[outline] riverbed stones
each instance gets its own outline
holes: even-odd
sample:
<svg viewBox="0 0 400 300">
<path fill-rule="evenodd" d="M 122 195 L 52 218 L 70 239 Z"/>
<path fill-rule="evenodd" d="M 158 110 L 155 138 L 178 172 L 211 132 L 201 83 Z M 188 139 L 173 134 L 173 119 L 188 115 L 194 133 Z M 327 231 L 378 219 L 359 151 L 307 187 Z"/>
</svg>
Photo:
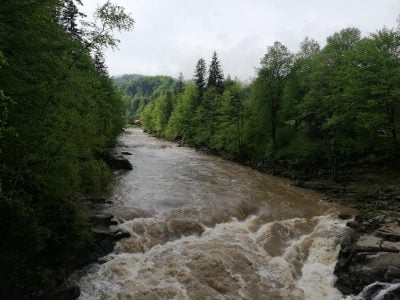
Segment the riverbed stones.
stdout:
<svg viewBox="0 0 400 300">
<path fill-rule="evenodd" d="M 385 224 L 378 218 L 373 220 L 363 221 L 359 217 L 354 221 L 348 222 L 348 226 L 354 229 L 350 237 L 344 240 L 335 269 L 335 273 L 338 278 L 336 285 L 339 290 L 346 295 L 351 294 L 358 294 L 367 286 L 375 282 L 383 282 L 390 283 L 394 282 L 400 278 L 400 227 L 396 224 Z"/>
</svg>

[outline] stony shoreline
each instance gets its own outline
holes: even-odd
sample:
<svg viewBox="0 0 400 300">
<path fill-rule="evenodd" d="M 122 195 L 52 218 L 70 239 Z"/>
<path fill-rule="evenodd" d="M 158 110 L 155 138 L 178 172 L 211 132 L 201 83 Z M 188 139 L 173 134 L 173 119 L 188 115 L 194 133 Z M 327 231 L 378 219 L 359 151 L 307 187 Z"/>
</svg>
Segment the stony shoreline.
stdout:
<svg viewBox="0 0 400 300">
<path fill-rule="evenodd" d="M 372 219 L 366 220 L 359 216 L 355 220 L 347 223 L 348 227 L 352 228 L 352 234 L 343 241 L 335 269 L 335 274 L 338 279 L 336 283 L 337 288 L 345 295 L 358 294 L 363 291 L 366 287 L 376 282 L 396 284 L 400 283 L 400 227 L 397 223 L 389 222 L 385 222 L 382 215 Z M 396 286 L 393 290 L 386 292 L 383 299 L 400 299 L 400 286 Z M 386 285 L 377 285 L 374 290 L 370 291 L 371 297 L 379 292 Z"/>
</svg>

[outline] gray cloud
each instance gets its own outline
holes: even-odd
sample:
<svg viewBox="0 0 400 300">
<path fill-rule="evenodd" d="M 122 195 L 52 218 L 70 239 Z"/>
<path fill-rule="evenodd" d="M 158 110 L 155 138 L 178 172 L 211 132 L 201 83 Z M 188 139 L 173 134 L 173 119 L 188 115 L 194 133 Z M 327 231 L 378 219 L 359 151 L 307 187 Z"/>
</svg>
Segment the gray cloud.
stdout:
<svg viewBox="0 0 400 300">
<path fill-rule="evenodd" d="M 136 27 L 132 32 L 119 34 L 121 42 L 119 51 L 107 50 L 106 57 L 111 74 L 116 75 L 130 73 L 171 75 L 177 77 L 181 71 L 188 80 L 192 77 L 194 66 L 198 58 L 204 57 L 208 62 L 214 50 L 218 52 L 225 73 L 245 80 L 255 75 L 254 70 L 269 45 L 278 40 L 285 44 L 293 51 L 297 51 L 299 43 L 308 35 L 324 44 L 326 37 L 341 29 L 350 26 L 358 27 L 365 35 L 385 26 L 393 27 L 400 10 L 400 1 L 394 0 L 270 0 L 113 0 L 113 2 L 125 7 L 135 17 Z M 83 0 L 85 12 L 89 13 L 93 11 L 97 4 L 106 1 L 92 0 Z"/>
</svg>

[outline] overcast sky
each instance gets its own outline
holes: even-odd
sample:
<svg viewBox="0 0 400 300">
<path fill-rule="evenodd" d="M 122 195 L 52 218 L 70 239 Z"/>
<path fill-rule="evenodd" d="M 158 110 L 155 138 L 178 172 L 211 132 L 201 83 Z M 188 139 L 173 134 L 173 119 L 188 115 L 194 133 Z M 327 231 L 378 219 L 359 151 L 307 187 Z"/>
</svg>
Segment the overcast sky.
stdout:
<svg viewBox="0 0 400 300">
<path fill-rule="evenodd" d="M 277 40 L 283 42 L 291 51 L 297 51 L 300 43 L 306 36 L 316 39 L 323 45 L 327 37 L 337 31 L 349 26 L 357 27 L 366 35 L 385 26 L 390 27 L 395 26 L 397 17 L 400 13 L 400 0 L 112 0 L 112 2 L 123 6 L 136 20 L 134 31 L 117 35 L 121 41 L 118 51 L 106 51 L 106 57 L 111 75 L 118 75 L 132 73 L 151 75 L 169 75 L 177 77 L 181 71 L 187 79 L 191 79 L 196 61 L 201 57 L 205 58 L 208 65 L 213 51 L 217 51 L 225 74 L 245 80 L 254 76 L 261 57 L 265 54 L 267 47 Z M 86 14 L 91 14 L 98 4 L 103 4 L 106 0 L 82 0 Z"/>
</svg>

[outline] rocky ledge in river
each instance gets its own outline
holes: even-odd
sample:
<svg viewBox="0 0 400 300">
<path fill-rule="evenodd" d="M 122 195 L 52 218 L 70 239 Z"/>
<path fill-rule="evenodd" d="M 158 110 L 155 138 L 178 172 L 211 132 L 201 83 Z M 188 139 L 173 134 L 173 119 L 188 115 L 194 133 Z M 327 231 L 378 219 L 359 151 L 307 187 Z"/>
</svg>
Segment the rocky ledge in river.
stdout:
<svg viewBox="0 0 400 300">
<path fill-rule="evenodd" d="M 335 274 L 338 278 L 336 285 L 339 290 L 345 295 L 354 294 L 358 294 L 368 286 L 375 282 L 388 283 L 399 283 L 400 279 L 400 225 L 394 222 L 385 222 L 381 216 L 368 220 L 363 220 L 359 215 L 355 220 L 347 223 L 347 226 L 353 229 L 351 235 L 342 243 L 338 261 L 335 268 Z M 400 288 L 398 287 L 385 294 L 384 299 L 400 299 Z"/>
<path fill-rule="evenodd" d="M 131 236 L 128 232 L 123 231 L 117 226 L 118 222 L 114 220 L 114 215 L 106 212 L 111 203 L 102 197 L 97 198 L 82 198 L 89 208 L 91 213 L 89 220 L 91 226 L 92 238 L 75 246 L 71 249 L 68 257 L 64 259 L 62 271 L 64 274 L 64 282 L 53 282 L 49 289 L 42 296 L 38 297 L 41 300 L 68 300 L 77 299 L 80 295 L 80 288 L 70 283 L 67 278 L 75 271 L 81 268 L 96 262 L 103 263 L 102 258 L 111 252 L 114 248 L 115 243 L 121 239 Z"/>
</svg>

